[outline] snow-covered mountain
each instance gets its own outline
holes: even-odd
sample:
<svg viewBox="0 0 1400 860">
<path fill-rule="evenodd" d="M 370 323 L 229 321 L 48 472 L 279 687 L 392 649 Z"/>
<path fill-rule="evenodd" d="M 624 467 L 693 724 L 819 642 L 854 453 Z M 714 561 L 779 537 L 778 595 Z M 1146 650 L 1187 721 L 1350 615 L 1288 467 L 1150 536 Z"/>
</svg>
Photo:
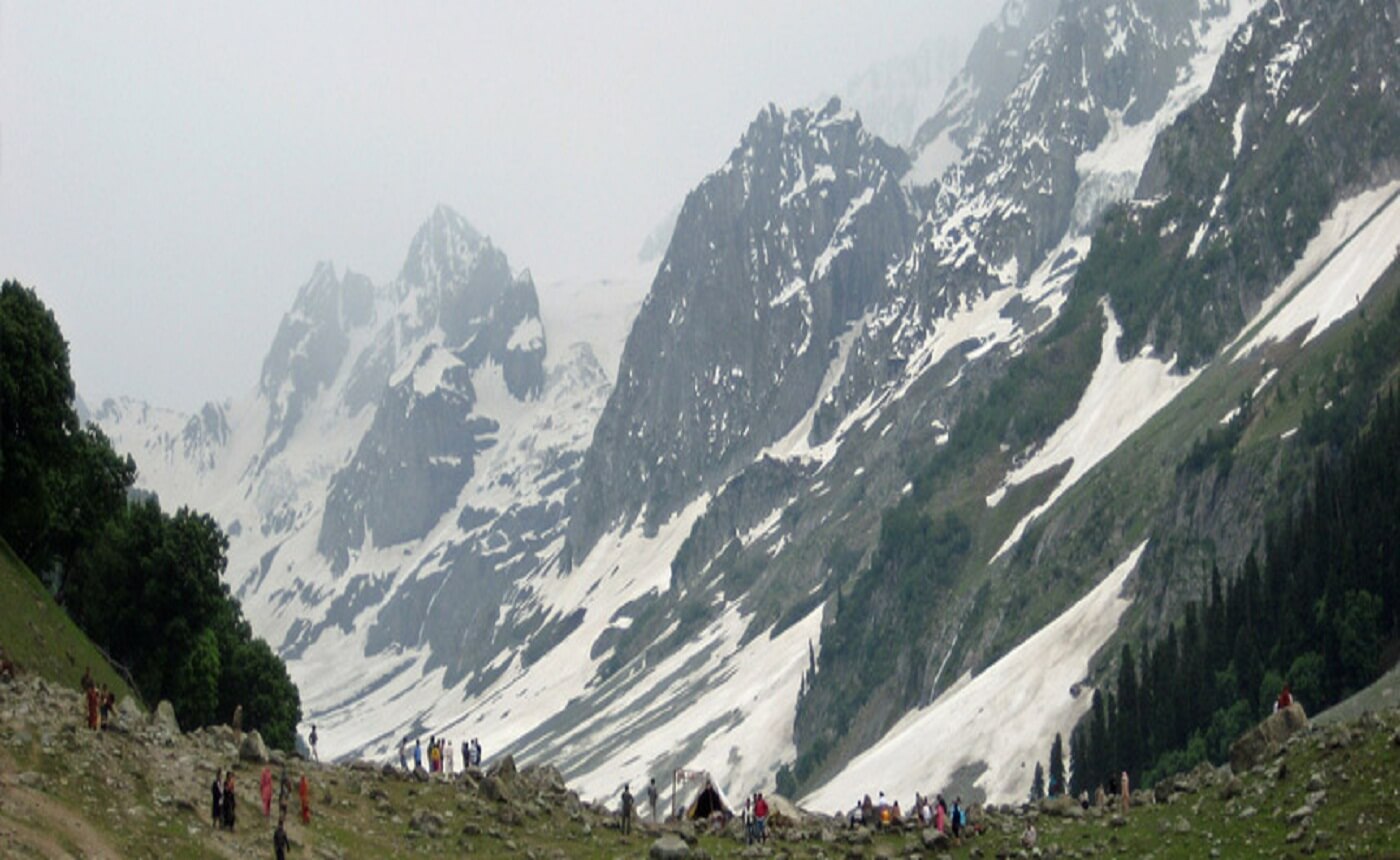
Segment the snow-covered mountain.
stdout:
<svg viewBox="0 0 1400 860">
<path fill-rule="evenodd" d="M 926 39 L 916 50 L 906 55 L 888 59 L 854 76 L 835 92 L 826 94 L 819 102 L 823 103 L 834 95 L 847 107 L 859 113 L 864 127 L 871 133 L 894 145 L 905 146 L 911 144 L 918 126 L 939 110 L 948 86 L 963 66 L 967 46 L 948 36 Z"/>
<path fill-rule="evenodd" d="M 1266 373 L 1259 356 L 1222 371 L 1215 351 L 1253 320 L 1305 318 L 1324 298 L 1302 289 L 1346 247 L 1382 249 L 1396 211 L 1393 143 L 1331 141 L 1355 107 L 1394 123 L 1394 16 L 1357 0 L 1324 15 L 1317 0 L 1166 0 L 1143 2 L 1013 0 L 983 36 L 909 154 L 883 141 L 836 99 L 817 109 L 763 109 L 725 162 L 686 197 L 658 266 L 620 283 L 536 285 L 461 217 L 440 207 L 414 237 L 400 276 L 388 285 L 318 265 L 280 327 L 250 396 L 183 417 L 127 401 L 104 402 L 93 418 L 138 461 L 140 485 L 212 512 L 230 534 L 229 579 L 254 626 L 285 658 L 330 754 L 388 756 L 402 736 L 430 732 L 553 761 L 589 796 L 681 766 L 706 768 L 732 793 L 772 784 L 779 769 L 825 808 L 877 787 L 959 785 L 999 800 L 1022 794 L 1021 765 L 1084 712 L 1094 657 L 1148 589 L 1171 593 L 1158 550 L 1190 487 L 1141 482 L 1141 437 L 1214 373 L 1251 386 Z M 1171 276 L 1148 298 L 1124 287 L 1125 259 L 1189 260 L 1235 233 L 1306 222 L 1261 271 L 1212 269 L 1213 301 L 1237 297 L 1239 312 L 1197 339 L 1206 310 L 1176 296 Z M 1306 212 L 1267 189 L 1281 157 L 1258 129 L 1300 135 L 1302 151 L 1336 156 Z M 1352 90 L 1322 72 L 1345 66 L 1342 35 L 1370 62 Z M 1211 521 L 1217 546 L 1237 546 L 1258 511 Z M 933 725 L 950 755 L 900 755 Z M 1223 140 L 1229 160 L 1191 159 Z M 1219 200 L 1186 211 L 1201 185 Z M 1321 226 L 1328 248 L 1305 247 Z"/>
</svg>

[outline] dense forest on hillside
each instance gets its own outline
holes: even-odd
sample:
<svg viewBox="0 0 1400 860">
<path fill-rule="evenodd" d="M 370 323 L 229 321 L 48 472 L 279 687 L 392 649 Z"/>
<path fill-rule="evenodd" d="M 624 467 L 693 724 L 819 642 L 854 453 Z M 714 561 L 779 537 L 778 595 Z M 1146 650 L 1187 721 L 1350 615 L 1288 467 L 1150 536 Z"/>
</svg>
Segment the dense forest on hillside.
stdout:
<svg viewBox="0 0 1400 860">
<path fill-rule="evenodd" d="M 44 579 L 71 617 L 88 636 L 128 670 L 142 696 L 150 702 L 170 699 L 184 729 L 227 720 L 241 704 L 244 727 L 258 729 L 272 746 L 291 748 L 300 716 L 300 699 L 283 663 L 263 640 L 255 638 L 237 603 L 221 580 L 228 541 L 211 518 L 183 508 L 171 516 L 152 498 L 134 498 L 135 465 L 116 453 L 99 428 L 79 425 L 66 345 L 55 317 L 32 290 L 7 280 L 0 288 L 0 533 L 25 563 Z"/>
<path fill-rule="evenodd" d="M 1214 569 L 1208 593 L 1158 640 L 1135 656 L 1130 645 L 1122 645 L 1114 689 L 1094 692 L 1092 708 L 1071 734 L 1071 791 L 1111 783 L 1121 769 L 1146 785 L 1205 761 L 1225 762 L 1232 741 L 1266 714 L 1284 685 L 1314 714 L 1365 687 L 1395 662 L 1400 641 L 1400 481 L 1400 387 L 1392 379 L 1400 359 L 1400 300 L 1394 300 L 1380 318 L 1360 328 L 1298 431 L 1299 442 L 1319 451 L 1341 450 L 1340 457 L 1317 456 L 1310 496 L 1263 535 L 1262 563 L 1254 553 L 1229 577 Z M 1193 469 L 1207 456 L 1227 463 L 1231 451 L 1219 440 L 1236 434 L 1214 435 L 1211 444 L 1196 448 L 1186 462 Z M 1400 276 L 1399 263 L 1384 278 L 1393 287 Z M 1244 411 L 1233 423 L 1243 426 L 1249 418 Z"/>
</svg>

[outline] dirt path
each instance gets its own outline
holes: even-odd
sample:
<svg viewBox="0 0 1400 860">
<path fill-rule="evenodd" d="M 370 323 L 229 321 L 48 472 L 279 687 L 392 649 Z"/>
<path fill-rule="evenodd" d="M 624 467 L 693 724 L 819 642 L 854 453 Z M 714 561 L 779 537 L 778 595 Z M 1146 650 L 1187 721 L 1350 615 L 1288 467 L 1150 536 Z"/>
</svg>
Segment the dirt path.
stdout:
<svg viewBox="0 0 1400 860">
<path fill-rule="evenodd" d="M 27 854 L 47 858 L 85 858 L 91 860 L 119 860 L 123 855 L 107 838 L 71 810 L 59 804 L 41 792 L 20 785 L 11 771 L 0 774 L 0 845 L 7 856 L 23 856 Z"/>
</svg>

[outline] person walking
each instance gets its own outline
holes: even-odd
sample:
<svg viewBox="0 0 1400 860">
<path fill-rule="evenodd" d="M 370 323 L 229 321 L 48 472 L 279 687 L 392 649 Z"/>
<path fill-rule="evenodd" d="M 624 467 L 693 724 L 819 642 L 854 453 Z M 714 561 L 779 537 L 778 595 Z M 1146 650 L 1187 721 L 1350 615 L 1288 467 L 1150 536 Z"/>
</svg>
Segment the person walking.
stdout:
<svg viewBox="0 0 1400 860">
<path fill-rule="evenodd" d="M 401 739 L 398 749 L 401 769 L 406 772 L 408 770 L 406 754 L 407 737 Z"/>
<path fill-rule="evenodd" d="M 236 820 L 236 805 L 235 780 L 233 771 L 230 769 L 226 774 L 223 793 L 223 819 L 225 828 L 232 832 L 235 828 Z"/>
<path fill-rule="evenodd" d="M 315 724 L 312 724 L 309 739 L 314 761 L 320 762 L 317 750 L 318 738 L 318 732 Z"/>
<path fill-rule="evenodd" d="M 658 799 L 659 793 L 656 784 L 655 778 L 651 778 L 647 790 L 647 796 L 650 808 L 652 822 L 656 824 L 658 812 Z"/>
<path fill-rule="evenodd" d="M 414 758 L 414 771 L 422 769 L 422 753 L 421 740 L 416 739 L 414 745 L 413 760 Z"/>
<path fill-rule="evenodd" d="M 285 818 L 279 818 L 278 824 L 274 832 L 274 847 L 276 860 L 286 860 L 288 850 L 290 849 L 290 843 L 285 828 Z"/>
<path fill-rule="evenodd" d="M 260 782 L 260 795 L 262 800 L 265 819 L 270 817 L 270 813 L 272 797 L 272 775 L 269 766 L 265 766 L 262 772 Z"/>
<path fill-rule="evenodd" d="M 211 788 L 211 822 L 213 826 L 217 827 L 221 825 L 223 816 L 222 809 L 223 790 L 222 783 L 222 772 L 217 768 Z"/>
<path fill-rule="evenodd" d="M 633 813 L 634 802 L 634 798 L 630 791 L 630 786 L 624 783 L 624 788 L 621 797 L 621 814 L 620 831 L 622 835 L 628 835 L 631 831 L 631 821 Z"/>
<path fill-rule="evenodd" d="M 1126 816 L 1129 810 L 1130 800 L 1130 785 L 1128 772 L 1125 770 L 1121 772 L 1120 781 L 1120 806 L 1121 814 Z"/>
<path fill-rule="evenodd" d="M 309 783 L 305 774 L 303 772 L 299 786 L 299 794 L 301 805 L 301 817 L 304 825 L 309 825 L 311 818 Z"/>
</svg>

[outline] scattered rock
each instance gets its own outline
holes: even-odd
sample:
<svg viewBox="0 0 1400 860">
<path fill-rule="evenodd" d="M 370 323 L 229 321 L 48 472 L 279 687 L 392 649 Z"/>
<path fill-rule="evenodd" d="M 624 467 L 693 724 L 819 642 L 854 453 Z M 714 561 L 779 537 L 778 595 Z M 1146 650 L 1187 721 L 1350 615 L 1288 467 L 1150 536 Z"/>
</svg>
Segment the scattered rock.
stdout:
<svg viewBox="0 0 1400 860">
<path fill-rule="evenodd" d="M 260 734 L 257 730 L 246 732 L 239 748 L 239 758 L 243 761 L 264 764 L 268 763 L 270 759 L 268 750 Z"/>
<path fill-rule="evenodd" d="M 1309 722 L 1302 705 L 1296 702 L 1288 707 L 1277 711 L 1242 735 L 1230 748 L 1230 765 L 1234 774 L 1241 774 L 1278 753 L 1289 738 L 1308 727 Z"/>
<path fill-rule="evenodd" d="M 935 851 L 947 850 L 950 845 L 950 841 L 947 834 L 935 828 L 928 828 L 922 831 L 921 836 L 922 845 L 926 850 Z"/>
<path fill-rule="evenodd" d="M 1242 780 L 1237 776 L 1231 775 L 1227 781 L 1222 785 L 1219 794 L 1221 801 L 1227 801 L 1240 796 L 1243 793 L 1244 787 Z"/>
<path fill-rule="evenodd" d="M 159 731 L 172 736 L 181 733 L 172 704 L 167 700 L 161 700 L 151 716 L 151 725 Z"/>
<path fill-rule="evenodd" d="M 1326 783 L 1324 777 L 1318 773 L 1313 773 L 1309 779 L 1306 787 L 1307 791 L 1312 792 L 1320 791 L 1326 787 Z"/>
<path fill-rule="evenodd" d="M 437 837 L 441 835 L 444 829 L 444 820 L 440 815 L 430 810 L 420 809 L 414 813 L 409 822 L 410 829 L 429 837 Z"/>
<path fill-rule="evenodd" d="M 1287 822 L 1291 825 L 1296 825 L 1308 821 L 1315 813 L 1315 809 L 1307 804 L 1304 804 L 1287 815 Z"/>
<path fill-rule="evenodd" d="M 678 834 L 669 833 L 660 837 L 651 845 L 648 855 L 653 860 L 688 860 L 691 856 L 691 848 Z"/>
</svg>

